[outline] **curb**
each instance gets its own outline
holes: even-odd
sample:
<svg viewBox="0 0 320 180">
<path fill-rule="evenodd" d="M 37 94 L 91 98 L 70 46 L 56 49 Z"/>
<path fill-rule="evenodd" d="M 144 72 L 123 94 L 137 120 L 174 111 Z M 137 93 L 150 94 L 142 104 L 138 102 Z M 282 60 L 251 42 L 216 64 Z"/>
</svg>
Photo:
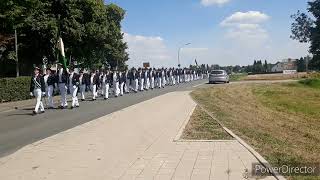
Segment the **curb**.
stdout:
<svg viewBox="0 0 320 180">
<path fill-rule="evenodd" d="M 256 151 L 249 145 L 243 140 L 238 136 L 235 134 L 229 129 L 224 126 L 222 122 L 217 119 L 212 115 L 212 113 L 207 110 L 194 99 L 192 98 L 197 105 L 207 114 L 219 124 L 228 134 L 234 138 L 254 156 L 262 165 L 270 170 L 272 175 L 278 180 L 286 180 L 286 178 L 285 178 L 277 172 L 274 172 L 271 165 L 268 162 L 265 158 L 264 158 Z"/>
</svg>

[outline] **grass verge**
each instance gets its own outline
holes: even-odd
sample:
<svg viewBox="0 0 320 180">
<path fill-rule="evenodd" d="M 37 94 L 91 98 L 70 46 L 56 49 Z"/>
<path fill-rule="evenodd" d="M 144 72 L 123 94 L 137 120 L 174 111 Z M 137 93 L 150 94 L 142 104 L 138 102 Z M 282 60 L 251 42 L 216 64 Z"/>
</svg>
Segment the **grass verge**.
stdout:
<svg viewBox="0 0 320 180">
<path fill-rule="evenodd" d="M 248 75 L 249 74 L 243 73 L 237 73 L 235 74 L 231 74 L 230 77 L 230 81 L 240 81 L 245 79 Z"/>
<path fill-rule="evenodd" d="M 228 133 L 223 130 L 223 129 L 217 122 L 204 112 L 202 111 L 200 107 L 196 107 L 183 133 L 181 138 L 187 140 L 229 140 L 233 139 Z"/>
<path fill-rule="evenodd" d="M 277 84 L 234 84 L 209 88 L 199 89 L 190 94 L 207 109 L 211 112 L 227 127 L 251 145 L 274 166 L 278 166 L 287 165 L 296 166 L 302 163 L 314 163 L 320 161 L 320 92 L 318 88 L 312 88 L 308 85 L 297 83 Z M 306 179 L 320 179 L 319 177 L 306 177 Z M 290 179 L 305 179 L 302 177 L 291 177 Z"/>
</svg>

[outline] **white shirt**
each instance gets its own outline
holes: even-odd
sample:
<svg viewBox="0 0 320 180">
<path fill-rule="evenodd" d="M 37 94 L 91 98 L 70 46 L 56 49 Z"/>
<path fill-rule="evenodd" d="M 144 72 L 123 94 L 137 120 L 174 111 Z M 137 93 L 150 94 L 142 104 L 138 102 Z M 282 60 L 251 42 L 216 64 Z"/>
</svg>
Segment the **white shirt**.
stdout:
<svg viewBox="0 0 320 180">
<path fill-rule="evenodd" d="M 44 77 L 45 86 L 48 87 L 47 81 L 49 76 L 47 73 Z"/>
</svg>

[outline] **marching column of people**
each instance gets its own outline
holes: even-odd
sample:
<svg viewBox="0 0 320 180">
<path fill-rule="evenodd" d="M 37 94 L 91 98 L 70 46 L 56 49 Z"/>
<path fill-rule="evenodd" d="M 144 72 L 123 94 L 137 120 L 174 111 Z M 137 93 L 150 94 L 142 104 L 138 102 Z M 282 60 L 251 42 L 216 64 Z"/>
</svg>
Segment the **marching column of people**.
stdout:
<svg viewBox="0 0 320 180">
<path fill-rule="evenodd" d="M 80 70 L 79 74 L 75 72 L 73 67 L 68 68 L 64 68 L 60 64 L 56 72 L 48 68 L 45 74 L 41 75 L 40 69 L 36 67 L 31 80 L 30 91 L 30 95 L 35 97 L 36 101 L 35 109 L 34 109 L 33 114 L 43 113 L 45 109 L 43 102 L 44 100 L 46 108 L 50 109 L 54 109 L 54 103 L 53 96 L 59 94 L 60 96 L 60 104 L 59 108 L 63 109 L 68 108 L 67 95 L 69 93 L 71 97 L 72 101 L 70 109 L 76 108 L 80 106 L 78 95 L 82 101 L 85 101 L 88 94 L 91 94 L 92 101 L 94 101 L 99 97 L 103 97 L 104 100 L 108 100 L 111 93 L 115 97 L 122 96 L 132 92 L 136 93 L 151 90 L 158 88 L 165 88 L 165 86 L 173 86 L 201 79 L 208 78 L 208 71 L 175 68 L 142 68 L 123 71 L 119 71 L 116 69 L 112 71 L 110 70 L 93 70 L 89 73 L 85 73 L 84 70 Z"/>
</svg>

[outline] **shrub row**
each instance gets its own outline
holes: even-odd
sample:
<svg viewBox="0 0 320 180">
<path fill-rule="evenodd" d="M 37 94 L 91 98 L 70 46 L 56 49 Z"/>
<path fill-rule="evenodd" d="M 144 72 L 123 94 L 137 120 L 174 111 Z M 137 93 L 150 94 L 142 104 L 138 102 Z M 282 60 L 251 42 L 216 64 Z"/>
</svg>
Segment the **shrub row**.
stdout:
<svg viewBox="0 0 320 180">
<path fill-rule="evenodd" d="M 26 77 L 10 78 L 1 78 L 0 81 L 0 103 L 14 101 L 30 99 L 30 77 L 24 76 Z"/>
</svg>

